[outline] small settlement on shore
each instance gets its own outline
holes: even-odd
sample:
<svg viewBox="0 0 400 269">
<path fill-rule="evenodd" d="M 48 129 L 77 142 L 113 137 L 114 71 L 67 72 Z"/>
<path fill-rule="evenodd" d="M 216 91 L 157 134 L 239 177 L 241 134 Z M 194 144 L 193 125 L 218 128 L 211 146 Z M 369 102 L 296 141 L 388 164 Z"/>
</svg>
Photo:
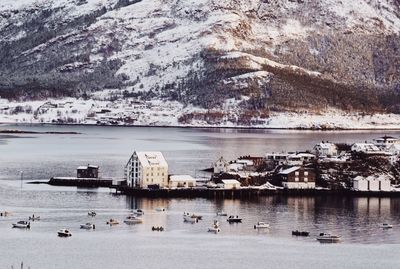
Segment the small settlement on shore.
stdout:
<svg viewBox="0 0 400 269">
<path fill-rule="evenodd" d="M 129 159 L 125 167 L 125 178 L 120 180 L 99 178 L 98 166 L 88 165 L 77 168 L 77 178 L 68 178 L 62 177 L 52 178 L 49 183 L 53 185 L 81 186 L 90 187 L 108 187 L 113 188 L 119 193 L 138 196 L 159 197 L 172 197 L 243 198 L 258 195 L 274 195 L 278 194 L 295 195 L 322 195 L 326 194 L 362 196 L 400 196 L 400 139 L 388 136 L 382 136 L 370 142 L 348 144 L 323 141 L 303 152 L 269 152 L 262 156 L 242 156 L 235 160 L 227 161 L 222 156 L 215 161 L 210 168 L 206 169 L 211 175 L 207 178 L 194 178 L 189 175 L 173 175 L 169 174 L 167 161 L 161 152 L 153 152 L 135 151 Z"/>
</svg>

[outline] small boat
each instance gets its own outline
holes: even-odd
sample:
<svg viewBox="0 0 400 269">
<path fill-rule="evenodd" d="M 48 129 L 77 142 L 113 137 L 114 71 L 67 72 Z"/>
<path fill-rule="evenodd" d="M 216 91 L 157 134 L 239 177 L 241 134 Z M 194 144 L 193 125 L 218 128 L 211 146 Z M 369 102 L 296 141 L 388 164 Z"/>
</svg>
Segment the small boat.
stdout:
<svg viewBox="0 0 400 269">
<path fill-rule="evenodd" d="M 232 215 L 226 220 L 230 223 L 238 223 L 242 222 L 242 219 L 237 216 L 236 217 Z"/>
<path fill-rule="evenodd" d="M 256 222 L 258 223 L 254 225 L 254 229 L 256 229 L 269 228 L 269 224 L 268 224 L 264 222 Z"/>
<path fill-rule="evenodd" d="M 10 213 L 12 212 L 5 211 L 4 212 L 0 212 L 0 216 L 2 217 L 6 217 L 12 214 Z"/>
<path fill-rule="evenodd" d="M 40 216 L 39 216 L 31 215 L 33 216 L 29 216 L 29 220 L 34 221 L 39 221 L 40 220 Z"/>
<path fill-rule="evenodd" d="M 164 228 L 161 226 L 152 226 L 152 231 L 164 231 Z"/>
<path fill-rule="evenodd" d="M 208 228 L 208 232 L 219 233 L 221 231 L 219 227 L 219 222 L 216 220 L 215 219 L 212 226 Z"/>
<path fill-rule="evenodd" d="M 12 224 L 13 229 L 14 228 L 29 229 L 30 229 L 30 222 L 24 221 L 19 221 L 16 223 Z"/>
<path fill-rule="evenodd" d="M 159 212 L 164 212 L 167 210 L 164 208 L 156 208 L 155 210 Z"/>
<path fill-rule="evenodd" d="M 184 216 L 189 216 L 193 218 L 196 218 L 198 220 L 202 220 L 202 216 L 201 215 L 191 214 L 190 216 L 190 213 L 184 212 Z"/>
<path fill-rule="evenodd" d="M 143 222 L 143 219 L 139 217 L 134 215 L 131 215 L 127 217 L 124 221 L 124 223 L 125 223 L 129 225 L 135 224 L 139 224 Z"/>
<path fill-rule="evenodd" d="M 68 237 L 72 236 L 71 232 L 69 230 L 65 229 L 62 229 L 58 231 L 58 236 L 61 237 Z"/>
<path fill-rule="evenodd" d="M 337 243 L 341 241 L 341 237 L 336 235 L 332 235 L 328 233 L 320 233 L 318 237 L 315 239 L 322 243 Z"/>
<path fill-rule="evenodd" d="M 81 224 L 80 227 L 82 229 L 90 230 L 91 229 L 95 229 L 95 224 L 89 223 L 85 223 L 87 224 Z"/>
<path fill-rule="evenodd" d="M 227 213 L 226 213 L 222 211 L 218 212 L 215 214 L 218 216 L 227 216 Z"/>
<path fill-rule="evenodd" d="M 98 214 L 94 211 L 89 211 L 88 214 L 88 216 L 94 217 Z"/>
<path fill-rule="evenodd" d="M 394 227 L 392 225 L 387 223 L 384 223 L 380 225 L 380 228 L 386 229 L 390 229 Z"/>
<path fill-rule="evenodd" d="M 305 236 L 305 237 L 309 236 L 309 232 L 307 231 L 302 231 L 294 230 L 296 231 L 292 231 L 292 235 L 297 236 Z"/>
<path fill-rule="evenodd" d="M 188 214 L 190 213 L 185 213 L 183 216 L 184 222 L 195 223 L 199 222 L 198 221 L 198 218 L 196 216 L 192 215 Z"/>
<path fill-rule="evenodd" d="M 111 220 L 107 221 L 107 224 L 112 225 L 118 225 L 119 224 L 118 220 L 114 219 L 109 219 Z"/>
<path fill-rule="evenodd" d="M 133 211 L 133 214 L 140 216 L 144 215 L 144 211 L 140 209 L 137 209 Z"/>
</svg>

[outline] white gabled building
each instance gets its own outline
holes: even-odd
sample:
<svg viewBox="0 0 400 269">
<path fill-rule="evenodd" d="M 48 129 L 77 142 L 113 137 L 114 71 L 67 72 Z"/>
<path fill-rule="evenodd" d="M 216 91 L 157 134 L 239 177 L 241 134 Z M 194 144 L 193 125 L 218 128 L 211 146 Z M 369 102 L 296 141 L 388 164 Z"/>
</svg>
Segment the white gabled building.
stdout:
<svg viewBox="0 0 400 269">
<path fill-rule="evenodd" d="M 328 142 L 326 142 L 322 141 L 324 142 L 319 143 L 314 146 L 314 150 L 317 156 L 337 156 L 338 154 L 338 150 L 336 144 Z"/>
<path fill-rule="evenodd" d="M 393 155 L 398 155 L 396 156 L 400 155 L 400 144 L 393 144 L 388 148 L 388 152 L 389 152 Z"/>
<path fill-rule="evenodd" d="M 357 177 L 353 179 L 353 190 L 360 191 L 391 191 L 391 183 L 390 178 L 384 175 L 380 175 L 379 177 L 374 176 L 370 176 L 366 177 L 358 176 Z"/>
<path fill-rule="evenodd" d="M 127 181 L 128 186 L 132 187 L 143 188 L 147 188 L 150 186 L 148 185 L 157 186 L 161 188 L 168 187 L 168 165 L 162 153 L 160 152 L 149 152 L 135 151 L 130 158 L 128 162 L 125 167 L 125 174 Z"/>
<path fill-rule="evenodd" d="M 221 156 L 217 161 L 213 163 L 213 170 L 214 174 L 225 173 L 228 171 L 228 167 L 229 165 L 227 161 Z"/>
<path fill-rule="evenodd" d="M 217 184 L 220 188 L 227 189 L 240 189 L 241 185 L 241 184 L 238 180 L 234 179 L 226 179 L 222 180 L 222 183 L 218 184 Z"/>
</svg>

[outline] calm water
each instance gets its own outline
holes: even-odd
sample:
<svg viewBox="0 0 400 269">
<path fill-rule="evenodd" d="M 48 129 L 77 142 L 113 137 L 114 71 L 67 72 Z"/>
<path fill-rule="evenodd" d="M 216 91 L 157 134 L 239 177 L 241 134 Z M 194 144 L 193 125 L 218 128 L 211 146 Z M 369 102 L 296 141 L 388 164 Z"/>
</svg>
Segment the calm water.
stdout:
<svg viewBox="0 0 400 269">
<path fill-rule="evenodd" d="M 74 175 L 76 166 L 88 163 L 100 164 L 103 176 L 123 176 L 123 167 L 133 150 L 160 150 L 164 152 L 173 173 L 200 174 L 199 170 L 210 165 L 221 154 L 230 159 L 246 154 L 260 155 L 267 151 L 296 150 L 308 149 L 321 140 L 344 142 L 371 140 L 382 132 L 319 132 L 224 130 L 156 128 L 57 127 L 0 126 L 4 129 L 13 128 L 42 131 L 78 131 L 81 135 L 0 135 L 0 211 L 8 210 L 14 213 L 9 217 L 0 217 L 0 268 L 17 267 L 21 261 L 32 268 L 137 268 L 143 266 L 147 268 L 183 268 L 189 266 L 195 268 L 289 268 L 400 268 L 398 257 L 400 250 L 400 199 L 354 198 L 299 198 L 265 197 L 249 201 L 229 200 L 183 199 L 137 199 L 111 193 L 106 189 L 82 189 L 25 184 L 30 180 L 47 179 L 52 176 Z M 116 218 L 122 221 L 132 208 L 142 208 L 145 212 L 143 224 L 132 226 L 123 224 L 113 227 L 105 225 L 107 219 Z M 215 212 L 222 211 L 243 217 L 243 224 L 228 225 L 224 217 L 219 217 L 222 232 L 217 235 L 207 233 L 207 228 L 216 217 Z M 329 231 L 343 236 L 343 243 L 334 245 L 321 245 L 314 240 L 319 231 Z M 32 214 L 41 216 L 42 220 L 34 223 L 29 231 L 11 229 L 11 224 Z M 194 212 L 203 215 L 205 219 L 196 224 L 183 223 L 182 216 L 183 211 Z M 310 238 L 293 238 L 289 232 L 294 229 L 309 230 L 311 234 Z M 72 238 L 63 239 L 56 236 L 57 230 L 64 227 L 69 228 L 73 234 Z M 257 231 L 252 228 L 256 221 L 266 221 L 272 226 L 269 230 Z M 95 222 L 96 231 L 82 231 L 78 226 L 88 221 Z M 378 223 L 389 222 L 395 226 L 392 230 L 378 229 Z M 151 232 L 152 225 L 163 225 L 166 229 L 164 233 Z M 95 218 L 87 217 L 88 209 L 94 209 L 98 214 Z M 165 207 L 167 212 L 155 212 L 156 207 Z M 20 171 L 24 171 L 24 183 L 19 182 Z M 398 131 L 384 133 L 399 136 Z"/>
</svg>

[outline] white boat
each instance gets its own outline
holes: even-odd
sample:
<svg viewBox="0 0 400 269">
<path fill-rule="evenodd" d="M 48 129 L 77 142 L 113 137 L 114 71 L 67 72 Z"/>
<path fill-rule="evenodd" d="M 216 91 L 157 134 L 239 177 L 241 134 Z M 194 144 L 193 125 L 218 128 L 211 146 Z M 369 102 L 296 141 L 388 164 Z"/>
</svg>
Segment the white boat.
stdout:
<svg viewBox="0 0 400 269">
<path fill-rule="evenodd" d="M 35 221 L 39 221 L 40 220 L 40 216 L 39 216 L 31 215 L 33 216 L 29 216 L 29 220 Z"/>
<path fill-rule="evenodd" d="M 167 210 L 164 208 L 156 208 L 155 210 L 159 212 L 164 212 Z"/>
<path fill-rule="evenodd" d="M 30 222 L 24 221 L 18 221 L 17 223 L 13 223 L 12 226 L 14 228 L 29 229 L 30 227 Z"/>
<path fill-rule="evenodd" d="M 184 222 L 195 223 L 199 222 L 198 221 L 198 218 L 195 216 L 188 214 L 183 216 Z"/>
<path fill-rule="evenodd" d="M 135 224 L 139 224 L 143 222 L 143 219 L 139 217 L 134 215 L 131 215 L 127 217 L 124 221 L 124 223 L 125 223 L 129 225 Z"/>
<path fill-rule="evenodd" d="M 269 224 L 268 224 L 264 222 L 256 222 L 258 223 L 254 225 L 254 229 L 256 229 L 269 228 Z"/>
<path fill-rule="evenodd" d="M 81 224 L 80 227 L 82 229 L 90 230 L 91 229 L 95 229 L 95 225 L 91 223 L 87 223 L 85 224 Z"/>
<path fill-rule="evenodd" d="M 386 229 L 390 229 L 394 227 L 392 225 L 387 223 L 384 223 L 380 225 L 380 228 Z"/>
<path fill-rule="evenodd" d="M 219 233 L 221 231 L 219 227 L 219 222 L 216 220 L 214 220 L 214 222 L 212 226 L 208 228 L 208 232 Z"/>
<path fill-rule="evenodd" d="M 320 233 L 318 237 L 315 239 L 322 243 L 337 243 L 341 241 L 341 237 L 340 236 L 334 235 L 327 233 Z"/>
<path fill-rule="evenodd" d="M 228 216 L 226 215 L 228 214 L 223 211 L 219 211 L 221 212 L 217 212 L 216 215 L 219 216 Z"/>
<path fill-rule="evenodd" d="M 61 237 L 68 237 L 72 236 L 71 232 L 69 230 L 65 229 L 62 229 L 58 231 L 58 236 Z"/>
<path fill-rule="evenodd" d="M 111 220 L 107 221 L 107 224 L 112 225 L 118 225 L 119 223 L 119 221 L 115 219 L 109 219 Z"/>
<path fill-rule="evenodd" d="M 98 214 L 94 211 L 90 211 L 89 210 L 88 215 L 93 217 L 97 215 Z"/>
<path fill-rule="evenodd" d="M 144 215 L 144 211 L 140 209 L 137 209 L 133 211 L 133 214 L 140 216 Z"/>
</svg>

